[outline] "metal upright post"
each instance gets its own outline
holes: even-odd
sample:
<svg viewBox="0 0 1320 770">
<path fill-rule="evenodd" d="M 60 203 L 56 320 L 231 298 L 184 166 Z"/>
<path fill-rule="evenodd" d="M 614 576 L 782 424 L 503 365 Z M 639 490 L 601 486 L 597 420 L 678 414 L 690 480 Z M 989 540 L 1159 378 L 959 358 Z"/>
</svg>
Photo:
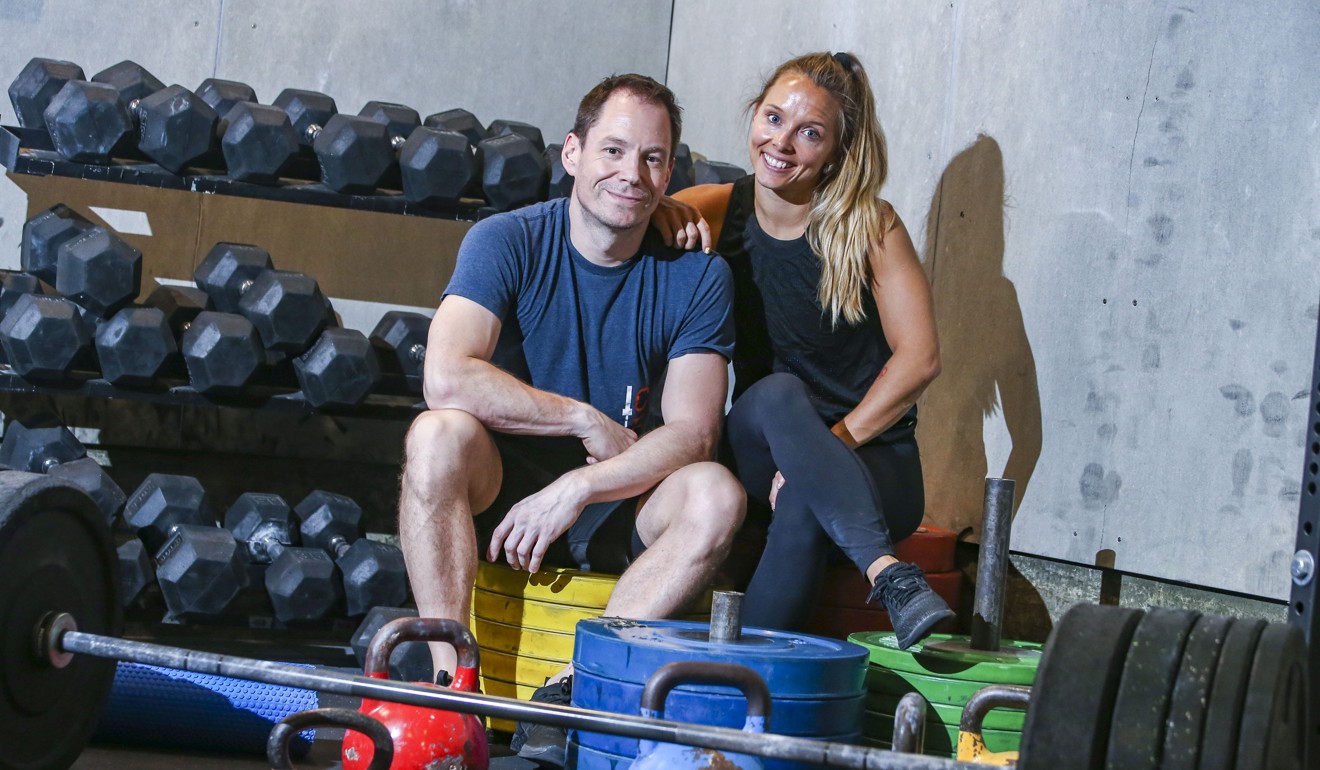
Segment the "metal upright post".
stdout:
<svg viewBox="0 0 1320 770">
<path fill-rule="evenodd" d="M 1306 446 L 1302 479 L 1295 553 L 1291 565 L 1292 583 L 1288 617 L 1290 623 L 1299 627 L 1305 635 L 1309 649 L 1311 721 L 1307 754 L 1313 758 L 1320 756 L 1320 746 L 1320 614 L 1316 610 L 1318 576 L 1317 565 L 1320 560 L 1320 324 L 1318 326 L 1310 396 L 1310 407 L 1307 413 Z"/>
<path fill-rule="evenodd" d="M 1008 564 L 1009 539 L 1016 482 L 1009 479 L 987 478 L 985 484 L 984 508 L 970 644 L 974 650 L 999 651 L 1002 630 L 1003 606 Z"/>
</svg>

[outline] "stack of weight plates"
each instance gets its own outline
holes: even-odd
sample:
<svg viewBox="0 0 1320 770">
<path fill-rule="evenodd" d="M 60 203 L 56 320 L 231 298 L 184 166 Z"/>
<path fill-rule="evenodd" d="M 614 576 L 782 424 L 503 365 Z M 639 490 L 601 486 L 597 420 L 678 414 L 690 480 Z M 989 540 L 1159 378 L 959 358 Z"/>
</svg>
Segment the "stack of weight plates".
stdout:
<svg viewBox="0 0 1320 770">
<path fill-rule="evenodd" d="M 841 640 L 744 627 L 740 640 L 729 643 L 710 642 L 708 624 L 688 621 L 638 621 L 597 619 L 578 623 L 574 661 L 573 706 L 637 715 L 643 686 L 652 673 L 666 663 L 685 660 L 736 663 L 752 668 L 764 679 L 772 696 L 768 732 L 856 744 L 861 736 L 866 694 L 867 651 Z M 664 719 L 741 729 L 746 715 L 746 699 L 734 688 L 685 684 L 671 691 L 665 704 Z M 580 770 L 627 768 L 637 753 L 638 741 L 604 734 L 574 731 L 570 737 L 569 758 Z M 765 760 L 767 770 L 803 767 L 795 763 Z"/>
<path fill-rule="evenodd" d="M 956 757 L 958 731 L 962 708 L 977 690 L 992 684 L 1033 685 L 1043 647 L 1031 642 L 1003 641 L 998 652 L 974 650 L 970 646 L 969 637 L 935 634 L 905 651 L 899 650 L 893 632 L 852 634 L 848 640 L 869 649 L 870 665 L 866 685 L 868 690 L 864 732 L 866 744 L 889 748 L 892 741 L 895 706 L 905 693 L 916 691 L 927 701 L 926 733 L 923 754 Z M 983 737 L 991 752 L 1018 751 L 1025 712 L 1011 709 L 996 709 L 989 712 L 983 724 Z"/>
<path fill-rule="evenodd" d="M 566 569 L 548 569 L 533 573 L 513 570 L 506 565 L 480 561 L 473 594 L 471 628 L 481 651 L 481 688 L 484 693 L 525 700 L 550 677 L 562 670 L 573 659 L 574 630 L 578 620 L 600 617 L 618 580 L 617 576 Z M 490 719 L 492 729 L 512 732 L 515 724 L 504 720 Z M 710 612 L 708 594 L 698 608 L 699 614 Z"/>
<path fill-rule="evenodd" d="M 864 576 L 850 563 L 832 566 L 826 573 L 816 607 L 806 629 L 810 633 L 846 640 L 851 633 L 869 631 L 892 631 L 892 625 L 883 606 L 868 605 L 866 601 L 871 589 Z M 896 557 L 901 561 L 915 564 L 921 568 L 933 590 L 957 613 L 964 574 L 955 568 L 956 532 L 944 529 L 922 526 L 912 535 L 896 544 Z M 951 620 L 935 630 L 952 631 L 955 621 Z"/>
</svg>

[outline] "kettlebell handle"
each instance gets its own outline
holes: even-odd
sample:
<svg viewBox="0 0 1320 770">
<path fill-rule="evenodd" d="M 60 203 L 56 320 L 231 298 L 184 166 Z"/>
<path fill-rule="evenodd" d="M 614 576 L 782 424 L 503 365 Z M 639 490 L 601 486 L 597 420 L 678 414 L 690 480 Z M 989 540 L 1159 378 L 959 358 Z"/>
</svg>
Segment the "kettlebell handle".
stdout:
<svg viewBox="0 0 1320 770">
<path fill-rule="evenodd" d="M 479 649 L 475 639 L 467 628 L 457 621 L 445 618 L 429 618 L 403 617 L 386 623 L 374 634 L 366 652 L 364 666 L 364 675 L 375 678 L 388 678 L 390 654 L 398 644 L 409 641 L 446 642 L 453 646 L 457 654 L 457 669 L 454 673 L 451 689 L 474 691 L 479 661 Z"/>
<path fill-rule="evenodd" d="M 344 727 L 365 734 L 374 744 L 373 758 L 366 770 L 388 770 L 393 760 L 394 744 L 391 734 L 381 722 L 359 711 L 341 708 L 321 708 L 294 713 L 284 718 L 270 731 L 267 747 L 267 757 L 272 770 L 294 770 L 289 753 L 289 745 L 293 736 L 307 728 L 320 725 Z"/>
<path fill-rule="evenodd" d="M 641 697 L 641 708 L 644 713 L 662 716 L 667 695 L 675 687 L 685 684 L 709 684 L 735 687 L 742 692 L 747 702 L 747 718 L 761 718 L 768 728 L 771 700 L 769 690 L 763 679 L 752 669 L 738 664 L 694 661 L 679 661 L 669 663 L 659 668 L 646 682 Z"/>
</svg>

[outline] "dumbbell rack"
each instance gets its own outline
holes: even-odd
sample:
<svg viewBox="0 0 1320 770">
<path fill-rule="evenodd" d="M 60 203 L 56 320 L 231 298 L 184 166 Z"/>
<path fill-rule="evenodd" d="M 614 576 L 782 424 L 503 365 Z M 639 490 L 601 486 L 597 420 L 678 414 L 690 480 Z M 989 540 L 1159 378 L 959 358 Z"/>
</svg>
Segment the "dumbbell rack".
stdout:
<svg viewBox="0 0 1320 770">
<path fill-rule="evenodd" d="M 1310 656 L 1311 736 L 1313 752 L 1320 751 L 1320 609 L 1316 605 L 1320 598 L 1320 529 L 1320 325 L 1318 325 L 1311 387 L 1310 410 L 1307 414 L 1306 449 L 1300 498 L 1296 547 L 1291 569 L 1292 585 L 1287 620 L 1302 629 L 1306 636 Z"/>
<path fill-rule="evenodd" d="M 109 164 L 90 164 L 67 161 L 55 152 L 47 132 L 37 129 L 0 126 L 0 164 L 12 173 L 39 176 L 54 176 L 131 184 L 156 188 L 252 198 L 290 203 L 344 208 L 365 211 L 475 222 L 496 212 L 482 201 L 467 199 L 449 205 L 427 206 L 409 201 L 399 194 L 352 195 L 335 192 L 313 181 L 293 181 L 277 186 L 267 186 L 235 181 L 219 174 L 176 176 L 152 163 L 128 161 Z"/>
</svg>

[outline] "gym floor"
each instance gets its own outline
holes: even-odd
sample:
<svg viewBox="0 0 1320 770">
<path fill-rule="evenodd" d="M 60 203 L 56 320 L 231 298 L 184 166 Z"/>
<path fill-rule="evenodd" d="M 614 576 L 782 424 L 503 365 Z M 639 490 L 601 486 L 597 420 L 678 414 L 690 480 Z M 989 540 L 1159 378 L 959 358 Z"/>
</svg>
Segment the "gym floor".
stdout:
<svg viewBox="0 0 1320 770">
<path fill-rule="evenodd" d="M 194 753 L 101 745 L 93 745 L 88 747 L 74 764 L 71 770 L 177 770 L 185 767 L 189 770 L 269 770 L 270 766 L 264 758 L 248 755 L 231 755 L 211 753 Z M 336 737 L 318 737 L 307 756 L 294 761 L 294 767 L 300 770 L 337 770 L 342 767 L 340 760 L 340 740 Z M 541 765 L 510 755 L 507 745 L 492 744 L 491 748 L 492 760 L 490 766 L 493 770 L 537 770 Z"/>
</svg>

